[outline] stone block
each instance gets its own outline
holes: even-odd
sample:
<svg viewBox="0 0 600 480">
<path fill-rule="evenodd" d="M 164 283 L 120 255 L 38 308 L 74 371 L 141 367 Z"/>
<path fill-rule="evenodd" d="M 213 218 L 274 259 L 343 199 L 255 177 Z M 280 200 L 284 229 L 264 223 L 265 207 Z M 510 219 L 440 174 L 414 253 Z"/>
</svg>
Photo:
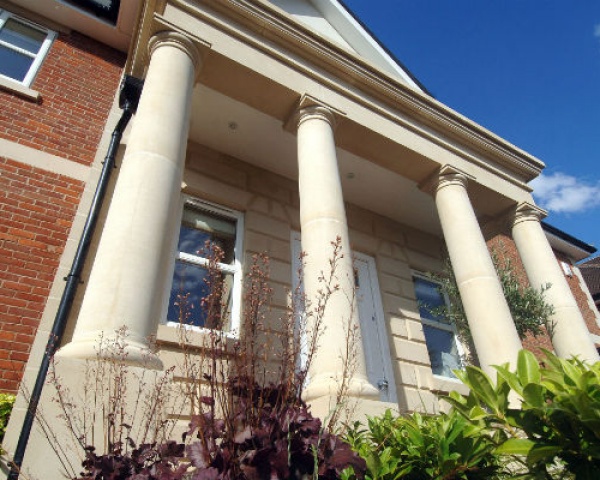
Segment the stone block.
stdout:
<svg viewBox="0 0 600 480">
<path fill-rule="evenodd" d="M 253 192 L 264 196 L 287 204 L 291 204 L 292 189 L 283 177 L 276 176 L 264 171 L 260 171 L 249 176 L 248 181 L 248 189 Z"/>
<path fill-rule="evenodd" d="M 270 263 L 271 280 L 277 282 L 290 285 L 292 278 L 292 268 L 290 262 L 280 261 L 273 258 Z"/>
<path fill-rule="evenodd" d="M 352 250 L 370 255 L 373 255 L 377 253 L 378 242 L 375 238 L 368 234 L 354 230 L 351 230 L 349 234 L 350 236 L 350 241 Z"/>
<path fill-rule="evenodd" d="M 430 365 L 429 355 L 425 344 L 412 341 L 396 337 L 393 339 L 395 355 L 398 359 L 403 359 L 424 365 Z"/>
<path fill-rule="evenodd" d="M 418 377 L 416 369 L 417 365 L 410 364 L 403 362 L 398 362 L 399 379 L 399 383 L 410 386 L 417 387 L 419 386 Z"/>
<path fill-rule="evenodd" d="M 291 256 L 290 241 L 280 240 L 252 230 L 247 230 L 244 240 L 244 246 L 246 250 L 258 253 L 262 253 L 264 252 L 272 259 L 287 261 L 291 261 Z"/>
<path fill-rule="evenodd" d="M 434 258 L 433 256 L 412 250 L 408 249 L 406 251 L 408 259 L 410 265 L 412 269 L 418 270 L 425 273 L 434 272 L 440 272 L 443 268 L 443 261 L 439 258 Z"/>
<path fill-rule="evenodd" d="M 425 337 L 422 322 L 413 320 L 407 319 L 407 327 L 410 340 L 413 340 L 421 342 L 425 342 Z"/>
<path fill-rule="evenodd" d="M 374 225 L 374 232 L 376 237 L 382 239 L 403 245 L 405 244 L 404 231 L 404 227 L 401 225 L 387 218 L 379 216 L 375 218 Z"/>
<path fill-rule="evenodd" d="M 349 228 L 369 234 L 373 234 L 373 222 L 374 218 L 373 214 L 359 207 L 349 204 L 346 208 L 346 212 L 347 220 Z"/>
<path fill-rule="evenodd" d="M 246 210 L 252 196 L 249 192 L 214 179 L 198 172 L 186 170 L 184 174 L 184 185 L 183 190 L 184 192 L 222 205 L 241 210 Z"/>
<path fill-rule="evenodd" d="M 248 204 L 248 210 L 256 212 L 267 215 L 270 215 L 270 211 L 269 200 L 263 196 L 257 195 L 252 195 L 251 199 Z"/>
<path fill-rule="evenodd" d="M 430 234 L 413 229 L 407 229 L 405 233 L 406 245 L 409 249 L 417 251 L 437 258 L 441 258 L 444 244 L 441 239 Z"/>
<path fill-rule="evenodd" d="M 245 225 L 248 230 L 253 230 L 278 239 L 289 241 L 291 233 L 289 224 L 265 215 L 256 212 L 248 211 L 245 217 Z"/>
<path fill-rule="evenodd" d="M 377 255 L 376 260 L 377 267 L 379 272 L 387 273 L 399 277 L 407 279 L 411 279 L 412 275 L 409 267 L 406 262 L 394 259 L 393 258 L 381 255 Z"/>
<path fill-rule="evenodd" d="M 392 315 L 389 319 L 389 326 L 390 332 L 393 336 L 397 336 L 405 338 L 408 338 L 408 331 L 405 319 L 396 317 Z"/>
<path fill-rule="evenodd" d="M 411 318 L 415 320 L 420 320 L 417 304 L 415 300 L 405 298 L 385 293 L 382 295 L 384 310 L 388 313 L 394 315 L 399 315 L 405 318 Z"/>
<path fill-rule="evenodd" d="M 412 412 L 428 413 L 431 414 L 438 413 L 440 409 L 439 401 L 437 397 L 430 391 L 422 389 L 410 388 L 405 388 L 400 403 L 403 411 Z"/>
</svg>

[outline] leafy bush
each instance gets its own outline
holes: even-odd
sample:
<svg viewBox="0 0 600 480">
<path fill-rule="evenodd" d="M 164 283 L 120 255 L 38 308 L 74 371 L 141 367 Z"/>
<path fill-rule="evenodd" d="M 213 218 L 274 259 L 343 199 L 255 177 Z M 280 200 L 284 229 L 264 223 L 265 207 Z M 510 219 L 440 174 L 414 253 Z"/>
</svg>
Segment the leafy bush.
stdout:
<svg viewBox="0 0 600 480">
<path fill-rule="evenodd" d="M 485 373 L 476 367 L 468 367 L 455 373 L 470 389 L 470 394 L 465 398 L 453 391 L 447 399 L 460 414 L 473 425 L 484 425 L 493 430 L 498 446 L 495 452 L 501 456 L 508 456 L 513 463 L 521 463 L 526 478 L 563 478 L 570 474 L 582 480 L 598 478 L 600 466 L 600 362 L 590 366 L 576 359 L 566 360 L 546 351 L 545 366 L 541 367 L 532 353 L 523 349 L 519 354 L 516 371 L 512 373 L 506 365 L 497 368 L 497 380 L 495 385 Z M 520 408 L 515 404 L 521 402 Z"/>
<path fill-rule="evenodd" d="M 6 430 L 8 422 L 15 400 L 15 396 L 10 394 L 0 393 L 0 445 L 2 441 Z M 2 448 L 0 446 L 0 453 L 2 452 Z"/>
<path fill-rule="evenodd" d="M 357 422 L 346 434 L 346 439 L 366 462 L 367 468 L 366 478 L 370 480 L 393 480 L 401 478 L 409 480 L 434 479 L 438 480 L 465 479 L 492 479 L 500 469 L 497 456 L 494 454 L 495 444 L 491 439 L 492 433 L 489 428 L 469 421 L 455 411 L 451 411 L 447 414 L 431 415 L 422 415 L 418 413 L 402 417 L 393 417 L 389 409 L 382 417 L 368 418 L 368 430 L 363 429 Z"/>
</svg>

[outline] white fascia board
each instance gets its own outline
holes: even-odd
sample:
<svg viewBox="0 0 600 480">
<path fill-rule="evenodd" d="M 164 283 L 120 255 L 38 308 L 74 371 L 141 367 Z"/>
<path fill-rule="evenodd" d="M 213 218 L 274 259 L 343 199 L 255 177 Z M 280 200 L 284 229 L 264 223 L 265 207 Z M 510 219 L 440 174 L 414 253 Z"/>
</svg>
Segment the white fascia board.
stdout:
<svg viewBox="0 0 600 480">
<path fill-rule="evenodd" d="M 393 75 L 399 76 L 404 83 L 421 92 L 425 93 L 422 89 L 411 77 L 372 37 L 338 1 L 334 0 L 309 0 L 348 43 L 354 50 L 383 70 Z"/>
<path fill-rule="evenodd" d="M 590 253 L 545 230 L 544 229 L 544 233 L 549 243 L 554 250 L 561 252 L 565 254 L 570 257 L 573 261 L 578 262 L 590 256 Z"/>
</svg>

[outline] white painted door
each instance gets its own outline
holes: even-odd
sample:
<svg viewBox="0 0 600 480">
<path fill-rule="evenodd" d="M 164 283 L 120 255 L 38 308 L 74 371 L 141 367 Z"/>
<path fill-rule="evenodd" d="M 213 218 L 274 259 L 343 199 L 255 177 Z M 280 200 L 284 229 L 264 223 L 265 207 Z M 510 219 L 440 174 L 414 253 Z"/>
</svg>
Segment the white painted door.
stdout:
<svg viewBox="0 0 600 480">
<path fill-rule="evenodd" d="M 376 272 L 375 262 L 373 258 L 363 254 L 355 253 L 355 265 L 358 307 L 361 329 L 361 333 L 364 350 L 369 381 L 380 390 L 380 400 L 388 402 L 397 402 L 397 398 L 387 331 Z"/>
<path fill-rule="evenodd" d="M 397 403 L 397 397 L 387 332 L 376 271 L 375 262 L 373 258 L 363 254 L 355 253 L 355 268 L 358 306 L 362 339 L 369 381 L 380 390 L 380 400 Z M 301 251 L 300 233 L 293 231 L 292 238 L 293 272 L 294 276 L 292 283 L 294 290 L 298 284 L 299 259 Z"/>
</svg>

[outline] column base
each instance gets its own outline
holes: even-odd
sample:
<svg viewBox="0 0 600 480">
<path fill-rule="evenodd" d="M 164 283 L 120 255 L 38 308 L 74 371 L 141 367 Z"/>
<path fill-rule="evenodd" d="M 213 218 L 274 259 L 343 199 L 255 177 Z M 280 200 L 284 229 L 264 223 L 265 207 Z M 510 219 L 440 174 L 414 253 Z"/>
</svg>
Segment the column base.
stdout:
<svg viewBox="0 0 600 480">
<path fill-rule="evenodd" d="M 336 397 L 338 389 L 342 379 L 337 375 L 320 374 L 309 379 L 308 385 L 304 390 L 303 398 L 309 403 L 313 400 L 322 397 Z M 346 396 L 356 399 L 358 398 L 362 399 L 379 400 L 380 394 L 379 390 L 375 387 L 365 378 L 357 377 L 350 378 L 350 380 Z"/>
<path fill-rule="evenodd" d="M 131 365 L 157 370 L 163 370 L 163 364 L 159 357 L 149 348 L 147 343 L 142 341 L 136 340 L 126 335 L 118 333 L 89 336 L 74 339 L 73 341 L 59 349 L 56 354 L 56 358 L 72 358 L 86 360 L 111 360 Z"/>
<path fill-rule="evenodd" d="M 352 423 L 357 420 L 366 425 L 369 417 L 382 416 L 387 410 L 391 410 L 392 414 L 397 416 L 401 414 L 397 403 L 385 402 L 377 400 L 361 398 L 352 398 L 348 400 L 348 404 L 337 404 L 337 398 L 334 396 L 324 396 L 309 401 L 310 411 L 313 416 L 321 419 L 323 423 L 327 423 L 327 419 L 330 418 L 336 408 L 348 409 L 351 418 L 343 418 L 344 422 Z"/>
</svg>

